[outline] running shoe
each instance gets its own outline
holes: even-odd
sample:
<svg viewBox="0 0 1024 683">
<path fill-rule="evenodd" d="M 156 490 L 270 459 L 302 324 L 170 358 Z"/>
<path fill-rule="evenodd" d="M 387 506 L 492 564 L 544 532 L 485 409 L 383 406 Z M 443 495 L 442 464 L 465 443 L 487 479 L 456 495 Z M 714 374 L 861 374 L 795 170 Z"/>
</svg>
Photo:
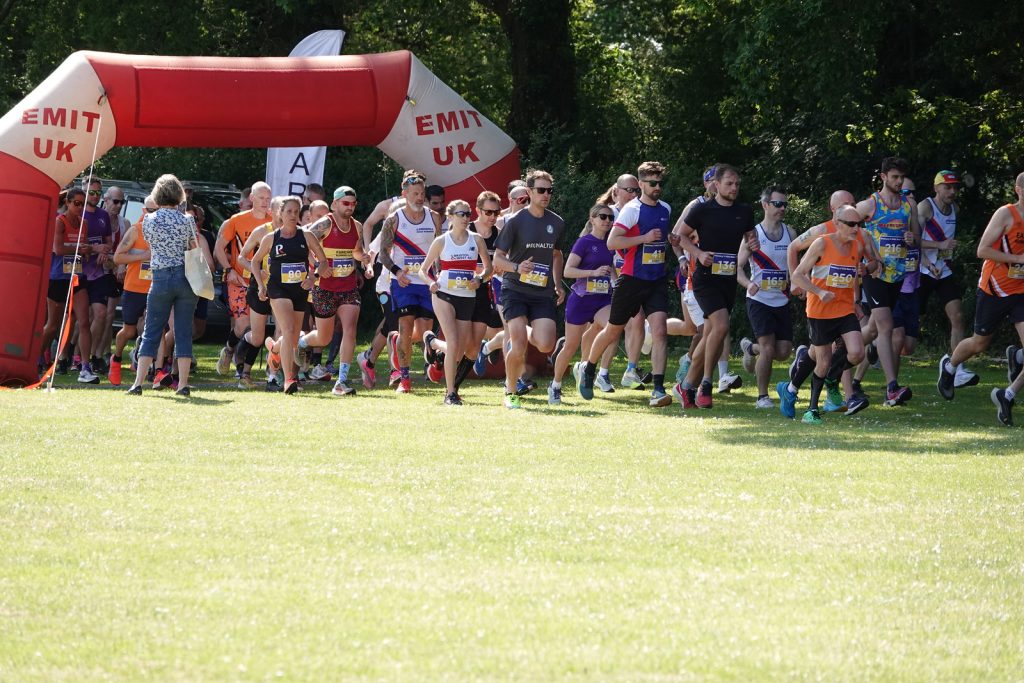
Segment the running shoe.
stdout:
<svg viewBox="0 0 1024 683">
<path fill-rule="evenodd" d="M 819 425 L 823 423 L 820 413 L 817 409 L 808 409 L 804 414 L 801 423 L 815 425 Z"/>
<path fill-rule="evenodd" d="M 436 334 L 430 330 L 426 330 L 423 335 L 423 355 L 425 363 L 430 364 L 434 364 L 437 360 L 437 352 L 432 348 L 431 343 L 436 337 Z"/>
<path fill-rule="evenodd" d="M 571 366 L 571 371 L 577 385 L 579 384 L 581 375 L 581 363 L 573 363 Z"/>
<path fill-rule="evenodd" d="M 1011 385 L 1021 371 L 1022 367 L 1021 363 L 1017 361 L 1017 353 L 1020 351 L 1021 347 L 1014 345 L 1007 346 L 1005 351 L 1008 365 L 1007 376 L 1008 381 Z"/>
<path fill-rule="evenodd" d="M 796 370 L 801 361 L 802 356 L 806 356 L 810 354 L 807 345 L 799 345 L 794 355 L 794 359 L 789 366 L 789 381 L 795 383 L 795 378 Z"/>
<path fill-rule="evenodd" d="M 479 352 L 473 366 L 473 371 L 476 376 L 481 377 L 485 374 L 486 371 L 487 355 L 485 347 L 487 342 L 486 340 L 482 340 Z"/>
<path fill-rule="evenodd" d="M 153 380 L 153 389 L 159 389 L 169 387 L 173 381 L 173 377 L 170 372 L 160 369 L 155 374 Z"/>
<path fill-rule="evenodd" d="M 286 380 L 284 386 L 284 394 L 292 395 L 298 392 L 299 388 L 299 384 L 297 380 Z"/>
<path fill-rule="evenodd" d="M 332 395 L 341 396 L 356 395 L 356 390 L 350 386 L 347 380 L 338 379 L 332 389 Z"/>
<path fill-rule="evenodd" d="M 90 360 L 90 367 L 94 374 L 101 376 L 105 375 L 108 369 L 107 365 L 102 358 L 94 357 Z"/>
<path fill-rule="evenodd" d="M 871 368 L 876 369 L 880 369 L 880 363 L 877 348 L 874 343 L 874 342 L 867 344 L 865 351 L 867 359 Z"/>
<path fill-rule="evenodd" d="M 126 391 L 126 395 L 133 396 L 141 396 L 143 392 L 141 385 L 134 385 Z"/>
<path fill-rule="evenodd" d="M 387 340 L 387 344 L 389 355 L 389 360 L 393 370 L 400 370 L 399 364 L 398 341 L 399 336 L 397 330 L 389 333 Z"/>
<path fill-rule="evenodd" d="M 330 381 L 332 378 L 332 374 L 326 370 L 326 369 L 321 363 L 311 368 L 308 374 L 309 379 L 316 381 Z"/>
<path fill-rule="evenodd" d="M 336 365 L 332 362 L 328 362 L 324 367 L 327 372 L 332 375 L 336 375 L 338 373 L 338 369 Z"/>
<path fill-rule="evenodd" d="M 366 350 L 357 355 L 357 364 L 359 365 L 361 372 L 363 386 L 367 389 L 371 389 L 375 387 L 376 377 L 375 369 L 369 366 Z"/>
<path fill-rule="evenodd" d="M 763 396 L 759 397 L 755 403 L 755 409 L 773 409 L 775 406 L 769 396 Z"/>
<path fill-rule="evenodd" d="M 92 372 L 88 366 L 84 366 L 79 373 L 77 381 L 84 384 L 98 384 L 100 381 L 99 376 Z"/>
<path fill-rule="evenodd" d="M 120 361 L 111 361 L 108 374 L 108 381 L 113 385 L 118 387 L 121 383 L 121 371 L 122 369 Z"/>
<path fill-rule="evenodd" d="M 190 398 L 190 393 L 191 387 L 187 385 L 182 387 L 181 387 L 176 390 L 175 395 L 181 397 L 186 398 Z"/>
<path fill-rule="evenodd" d="M 620 386 L 627 389 L 643 388 L 643 384 L 635 369 L 627 369 L 622 376 Z"/>
<path fill-rule="evenodd" d="M 642 343 L 641 352 L 644 355 L 650 355 L 653 345 L 653 337 L 649 321 L 645 318 L 644 323 L 644 335 Z"/>
<path fill-rule="evenodd" d="M 216 371 L 218 375 L 224 375 L 229 372 L 231 365 L 231 354 L 226 346 L 221 348 L 216 366 Z"/>
<path fill-rule="evenodd" d="M 510 394 L 506 393 L 504 399 L 504 406 L 508 409 L 521 409 L 521 404 L 520 397 L 515 394 Z"/>
<path fill-rule="evenodd" d="M 264 345 L 268 352 L 268 356 L 267 365 L 268 371 L 276 373 L 281 367 L 281 359 L 280 354 L 273 351 L 274 341 L 271 337 L 267 337 L 264 342 Z"/>
<path fill-rule="evenodd" d="M 58 360 L 56 370 L 56 374 L 61 375 L 67 375 L 69 370 L 70 363 L 66 358 L 62 358 Z"/>
<path fill-rule="evenodd" d="M 560 386 L 556 388 L 553 384 L 549 384 L 548 391 L 548 405 L 561 405 L 561 388 Z"/>
<path fill-rule="evenodd" d="M 268 378 L 264 389 L 268 392 L 277 392 L 281 391 L 281 382 L 277 378 L 276 374 Z"/>
<path fill-rule="evenodd" d="M 666 407 L 672 404 L 673 400 L 672 396 L 670 396 L 663 391 L 656 389 L 652 391 L 649 403 L 650 407 Z"/>
<path fill-rule="evenodd" d="M 411 379 L 407 377 L 403 377 L 405 378 L 400 378 L 396 392 L 400 394 L 408 394 L 412 392 L 411 385 Z"/>
<path fill-rule="evenodd" d="M 574 374 L 578 379 L 578 383 L 577 387 L 580 395 L 583 399 L 589 401 L 593 399 L 594 375 L 587 373 L 584 361 L 579 361 L 574 368 Z"/>
<path fill-rule="evenodd" d="M 776 386 L 776 390 L 780 400 L 779 408 L 782 415 L 790 419 L 795 419 L 795 405 L 797 398 L 797 394 L 789 390 L 789 381 L 780 381 Z"/>
<path fill-rule="evenodd" d="M 131 355 L 131 366 L 133 372 L 137 370 L 138 363 L 139 353 L 141 346 L 141 338 L 138 338 L 132 350 Z"/>
<path fill-rule="evenodd" d="M 598 372 L 597 376 L 595 378 L 595 385 L 604 393 L 614 393 L 615 389 L 609 377 Z"/>
<path fill-rule="evenodd" d="M 426 365 L 425 374 L 430 382 L 435 383 L 435 384 L 444 381 L 444 369 L 443 364 L 436 362 Z"/>
<path fill-rule="evenodd" d="M 713 405 L 711 386 L 709 382 L 702 382 L 696 394 L 695 404 L 698 408 L 711 409 Z"/>
<path fill-rule="evenodd" d="M 250 375 L 243 375 L 238 378 L 237 388 L 243 390 L 248 390 L 254 388 L 254 383 Z"/>
<path fill-rule="evenodd" d="M 997 408 L 997 418 L 1001 424 L 1008 426 L 1012 426 L 1012 408 L 1015 400 L 1006 398 L 1005 393 L 1005 389 L 999 388 L 994 388 L 991 393 L 991 400 Z"/>
<path fill-rule="evenodd" d="M 824 408 L 825 412 L 836 412 L 846 409 L 844 398 L 839 389 L 839 380 L 825 379 L 826 398 L 824 404 Z"/>
<path fill-rule="evenodd" d="M 564 336 L 558 338 L 551 354 L 547 357 L 548 364 L 553 366 L 558 355 L 565 346 L 566 341 Z"/>
<path fill-rule="evenodd" d="M 869 403 L 867 395 L 863 393 L 854 393 L 847 403 L 846 416 L 851 416 L 863 410 L 868 407 Z"/>
<path fill-rule="evenodd" d="M 401 377 L 401 372 L 397 370 L 393 370 L 389 376 L 389 387 L 393 387 L 400 381 Z"/>
<path fill-rule="evenodd" d="M 885 405 L 891 407 L 902 405 L 909 401 L 912 397 L 912 390 L 908 387 L 902 387 L 897 385 L 895 389 L 890 392 L 887 388 Z"/>
<path fill-rule="evenodd" d="M 956 368 L 954 383 L 955 388 L 960 388 L 977 385 L 980 380 L 979 376 L 975 373 L 965 368 L 961 365 Z"/>
<path fill-rule="evenodd" d="M 691 364 L 691 360 L 688 355 L 685 354 L 680 357 L 679 362 L 678 369 L 675 376 L 675 381 L 678 383 L 682 383 L 685 379 Z"/>
<path fill-rule="evenodd" d="M 685 404 L 684 395 L 685 391 L 682 387 L 682 385 L 680 382 L 676 382 L 672 387 L 670 391 L 674 399 L 680 402 L 681 406 L 685 408 Z"/>
<path fill-rule="evenodd" d="M 519 396 L 525 395 L 537 387 L 537 383 L 529 379 L 519 378 L 516 383 L 516 395 Z"/>
<path fill-rule="evenodd" d="M 640 385 L 633 388 L 637 390 L 643 390 L 647 384 L 653 383 L 653 376 L 651 371 L 645 371 L 638 365 L 636 373 L 639 378 Z"/>
<path fill-rule="evenodd" d="M 463 404 L 461 399 L 456 393 L 452 392 L 453 393 L 447 393 L 443 401 L 443 405 L 449 405 L 458 406 Z"/>
<path fill-rule="evenodd" d="M 743 337 L 740 342 L 740 348 L 743 355 L 742 362 L 742 366 L 746 372 L 753 374 L 755 370 L 756 362 L 756 356 L 751 352 L 753 344 L 752 340 L 746 337 Z"/>
<path fill-rule="evenodd" d="M 742 387 L 743 381 L 739 374 L 727 373 L 720 378 L 718 385 L 718 393 L 728 393 L 733 389 L 737 389 Z"/>
</svg>

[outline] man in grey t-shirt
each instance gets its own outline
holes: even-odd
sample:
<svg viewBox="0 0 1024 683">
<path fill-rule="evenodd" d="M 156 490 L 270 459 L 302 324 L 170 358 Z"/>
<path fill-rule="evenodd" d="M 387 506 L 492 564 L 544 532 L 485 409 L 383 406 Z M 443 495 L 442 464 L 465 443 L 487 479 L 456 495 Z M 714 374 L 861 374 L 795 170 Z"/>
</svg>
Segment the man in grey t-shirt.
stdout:
<svg viewBox="0 0 1024 683">
<path fill-rule="evenodd" d="M 532 344 L 545 354 L 553 350 L 557 335 L 556 323 L 557 307 L 566 297 L 561 283 L 563 266 L 562 242 L 565 234 L 564 220 L 547 209 L 553 189 L 553 179 L 547 172 L 536 170 L 526 176 L 530 205 L 507 221 L 496 240 L 494 263 L 496 268 L 503 271 L 502 303 L 511 348 L 505 355 L 506 378 L 505 405 L 511 409 L 521 408 L 519 398 L 516 394 L 516 381 L 523 369 L 528 344 Z"/>
</svg>

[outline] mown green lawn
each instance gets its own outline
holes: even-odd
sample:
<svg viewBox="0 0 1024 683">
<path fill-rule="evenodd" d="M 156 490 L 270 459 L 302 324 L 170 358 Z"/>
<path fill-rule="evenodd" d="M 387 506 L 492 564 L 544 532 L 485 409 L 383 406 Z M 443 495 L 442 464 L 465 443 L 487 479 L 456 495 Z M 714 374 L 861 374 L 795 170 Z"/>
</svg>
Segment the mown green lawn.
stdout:
<svg viewBox="0 0 1024 683">
<path fill-rule="evenodd" d="M 1021 429 L 999 427 L 987 392 L 1005 381 L 1005 367 L 978 365 L 984 381 L 947 404 L 935 394 L 933 363 L 908 368 L 916 399 L 901 409 L 871 408 L 857 416 L 828 415 L 822 427 L 810 427 L 753 409 L 754 392 L 747 387 L 696 415 L 647 408 L 645 395 L 627 390 L 586 404 L 568 387 L 562 408 L 549 408 L 539 390 L 518 413 L 505 411 L 496 382 L 469 382 L 463 408 L 441 406 L 442 390 L 417 379 L 413 396 L 399 397 L 384 388 L 339 400 L 323 384 L 296 396 L 218 389 L 206 355 L 190 402 L 149 390 L 140 400 L 109 389 L 0 392 L 0 679 L 7 680 L 550 680 L 1020 680 L 1024 666 L 1024 465 Z M 877 371 L 867 386 L 874 399 L 880 391 Z"/>
</svg>

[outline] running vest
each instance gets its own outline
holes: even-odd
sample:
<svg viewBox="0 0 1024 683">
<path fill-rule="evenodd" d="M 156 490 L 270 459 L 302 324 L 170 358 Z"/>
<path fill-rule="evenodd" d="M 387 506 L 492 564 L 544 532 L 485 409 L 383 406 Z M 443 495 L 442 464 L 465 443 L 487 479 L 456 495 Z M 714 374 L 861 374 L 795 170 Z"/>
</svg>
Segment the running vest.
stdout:
<svg viewBox="0 0 1024 683">
<path fill-rule="evenodd" d="M 812 291 L 808 293 L 806 301 L 806 314 L 808 318 L 821 319 L 833 319 L 843 317 L 854 313 L 854 300 L 857 277 L 857 267 L 862 255 L 862 247 L 854 240 L 848 243 L 844 248 L 840 246 L 836 237 L 830 235 L 821 237 L 826 247 L 817 263 L 811 268 L 810 281 L 818 288 L 833 292 L 835 298 L 829 302 L 824 302 Z"/>
<path fill-rule="evenodd" d="M 933 198 L 929 197 L 925 200 L 931 204 L 932 216 L 923 227 L 925 239 L 936 242 L 941 242 L 955 237 L 957 219 L 955 205 L 951 205 L 949 215 L 942 214 Z M 950 263 L 952 259 L 952 250 L 924 249 L 923 254 L 922 272 L 935 279 L 944 279 L 952 274 Z"/>
<path fill-rule="evenodd" d="M 453 296 L 470 297 L 476 297 L 475 291 L 469 289 L 469 283 L 475 276 L 479 256 L 475 233 L 467 232 L 467 241 L 461 245 L 455 244 L 450 231 L 444 233 L 444 240 L 439 258 L 440 262 L 440 272 L 437 279 L 438 285 L 438 292 L 443 292 Z"/>
<path fill-rule="evenodd" d="M 301 285 L 307 274 L 309 253 L 304 231 L 298 229 L 293 237 L 284 237 L 279 229 L 274 232 L 272 245 L 269 256 L 270 283 L 282 285 Z"/>
<path fill-rule="evenodd" d="M 51 252 L 52 257 L 51 261 L 50 280 L 70 280 L 73 274 L 82 275 L 83 271 L 81 256 L 76 262 L 75 253 L 61 255 Z M 62 213 L 56 219 L 61 221 L 65 231 L 64 244 L 74 247 L 77 241 L 79 229 L 87 229 L 87 224 L 72 225 L 73 221 Z M 83 239 L 84 244 L 88 239 Z M 81 278 L 79 283 L 84 283 Z"/>
<path fill-rule="evenodd" d="M 987 294 L 1001 298 L 1007 296 L 1024 294 L 1024 264 L 1010 264 L 984 259 L 978 287 Z M 1004 233 L 997 241 L 990 245 L 993 249 L 1009 254 L 1024 254 L 1024 221 L 1016 206 L 1007 204 L 1013 218 L 1013 223 L 1009 231 Z"/>
<path fill-rule="evenodd" d="M 397 223 L 391 257 L 394 264 L 400 268 L 407 268 L 406 273 L 412 284 L 424 286 L 428 284 L 419 273 L 423 263 L 426 253 L 435 237 L 435 225 L 429 210 L 424 209 L 424 216 L 420 223 L 413 223 L 407 218 L 404 208 L 396 212 Z"/>
<path fill-rule="evenodd" d="M 750 298 L 766 306 L 777 307 L 789 305 L 789 274 L 787 260 L 787 250 L 792 238 L 788 228 L 783 222 L 781 237 L 776 241 L 770 240 L 763 225 L 759 223 L 755 228 L 761 249 L 750 254 L 751 281 L 758 285 L 759 291 Z"/>
<path fill-rule="evenodd" d="M 124 285 L 124 291 L 142 294 L 148 294 L 152 281 L 152 273 L 149 261 L 131 261 L 126 266 Z M 135 238 L 128 252 L 132 255 L 137 255 L 150 248 L 144 237 L 140 224 L 136 229 Z"/>
<path fill-rule="evenodd" d="M 318 287 L 322 290 L 337 292 L 348 292 L 356 289 L 358 285 L 357 267 L 353 254 L 354 249 L 360 240 L 354 219 L 350 219 L 350 226 L 348 232 L 342 232 L 333 214 L 328 214 L 331 224 L 330 230 L 322 241 L 322 247 L 331 270 L 331 277 L 319 277 Z"/>
<path fill-rule="evenodd" d="M 911 219 L 911 205 L 901 197 L 898 209 L 887 208 L 879 192 L 877 192 L 872 195 L 875 201 L 875 209 L 870 219 L 866 221 L 866 228 L 873 238 L 880 254 L 883 267 L 877 278 L 882 281 L 892 283 L 901 281 L 904 277 L 906 270 L 907 246 L 903 236 L 910 229 Z"/>
</svg>

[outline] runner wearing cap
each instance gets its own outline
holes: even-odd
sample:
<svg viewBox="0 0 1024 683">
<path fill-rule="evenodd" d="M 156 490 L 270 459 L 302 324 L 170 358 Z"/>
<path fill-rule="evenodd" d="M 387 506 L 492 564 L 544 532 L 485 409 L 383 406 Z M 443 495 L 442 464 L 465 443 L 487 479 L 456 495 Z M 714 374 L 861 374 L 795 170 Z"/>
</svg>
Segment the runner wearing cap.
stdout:
<svg viewBox="0 0 1024 683">
<path fill-rule="evenodd" d="M 947 400 L 954 399 L 955 369 L 970 358 L 983 352 L 989 347 L 992 337 L 1004 319 L 1009 318 L 1024 346 L 1024 172 L 1016 177 L 1014 188 L 1018 202 L 1003 206 L 995 211 L 979 241 L 977 254 L 983 261 L 978 287 L 974 331 L 974 335 L 960 342 L 952 354 L 942 357 L 939 366 L 938 392 Z M 1012 410 L 1016 394 L 1024 388 L 1024 375 L 1019 366 L 1010 362 L 1011 373 L 1016 372 L 1006 389 L 996 388 L 991 391 L 991 399 L 997 407 L 997 419 L 1006 426 L 1012 425 Z"/>
<path fill-rule="evenodd" d="M 372 268 L 363 248 L 361 225 L 353 216 L 357 202 L 356 190 L 348 186 L 342 186 L 334 190 L 330 213 L 305 228 L 319 241 L 327 259 L 330 275 L 320 277 L 312 289 L 312 305 L 316 329 L 298 337 L 298 347 L 300 352 L 309 348 L 321 348 L 330 344 L 334 333 L 336 316 L 340 318 L 342 330 L 338 376 L 331 393 L 342 396 L 354 394 L 355 390 L 348 382 L 348 373 L 353 360 L 357 334 L 357 326 L 361 303 L 357 270 L 366 269 L 367 277 L 372 277 Z"/>
</svg>

